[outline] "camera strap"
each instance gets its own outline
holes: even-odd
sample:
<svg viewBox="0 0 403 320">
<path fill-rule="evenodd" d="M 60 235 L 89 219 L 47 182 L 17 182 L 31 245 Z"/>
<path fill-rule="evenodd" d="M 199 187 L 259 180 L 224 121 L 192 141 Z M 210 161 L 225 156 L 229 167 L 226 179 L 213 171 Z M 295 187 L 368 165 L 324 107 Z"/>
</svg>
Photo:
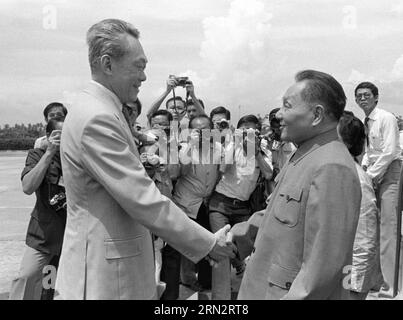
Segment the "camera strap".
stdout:
<svg viewBox="0 0 403 320">
<path fill-rule="evenodd" d="M 173 95 L 174 108 L 176 113 L 179 113 L 177 112 L 176 99 L 175 90 L 173 87 L 172 91 Z"/>
<path fill-rule="evenodd" d="M 178 114 L 176 103 L 176 99 L 175 88 L 172 89 L 172 90 L 174 105 L 175 112 L 177 112 Z M 189 97 L 190 94 L 188 93 L 190 92 L 186 92 L 186 94 L 185 107 L 187 108 Z"/>
</svg>

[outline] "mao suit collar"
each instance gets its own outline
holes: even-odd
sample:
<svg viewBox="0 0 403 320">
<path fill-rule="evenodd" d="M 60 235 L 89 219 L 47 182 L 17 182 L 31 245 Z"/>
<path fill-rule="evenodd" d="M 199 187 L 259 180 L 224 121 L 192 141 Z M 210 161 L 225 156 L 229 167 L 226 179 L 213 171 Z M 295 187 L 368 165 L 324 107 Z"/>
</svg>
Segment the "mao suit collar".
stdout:
<svg viewBox="0 0 403 320">
<path fill-rule="evenodd" d="M 309 154 L 318 148 L 332 141 L 338 140 L 338 136 L 336 127 L 320 134 L 301 144 L 295 152 L 291 155 L 290 159 L 290 163 L 296 164 L 302 159 Z"/>
</svg>

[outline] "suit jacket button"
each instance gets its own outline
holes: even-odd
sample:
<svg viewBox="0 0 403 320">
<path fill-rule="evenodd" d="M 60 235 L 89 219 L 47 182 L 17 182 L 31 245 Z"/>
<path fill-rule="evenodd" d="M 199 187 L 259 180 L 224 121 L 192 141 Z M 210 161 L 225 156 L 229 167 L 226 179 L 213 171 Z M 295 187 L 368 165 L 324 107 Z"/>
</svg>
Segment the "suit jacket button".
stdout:
<svg viewBox="0 0 403 320">
<path fill-rule="evenodd" d="M 291 286 L 291 282 L 287 282 L 286 285 L 287 290 L 289 290 Z"/>
</svg>

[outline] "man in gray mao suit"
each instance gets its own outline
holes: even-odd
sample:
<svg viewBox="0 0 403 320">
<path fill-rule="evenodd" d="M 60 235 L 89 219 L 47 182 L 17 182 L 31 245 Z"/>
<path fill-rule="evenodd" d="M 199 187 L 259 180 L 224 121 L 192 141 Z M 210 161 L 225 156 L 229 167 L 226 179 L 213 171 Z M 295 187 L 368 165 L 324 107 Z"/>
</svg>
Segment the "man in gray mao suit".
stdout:
<svg viewBox="0 0 403 320">
<path fill-rule="evenodd" d="M 256 213 L 246 224 L 234 226 L 232 232 L 242 257 L 249 254 L 248 247 L 252 252 L 240 288 L 238 299 L 351 299 L 348 283 L 351 268 L 353 243 L 359 216 L 361 196 L 360 184 L 353 160 L 345 146 L 338 139 L 336 128 L 346 103 L 346 99 L 342 86 L 330 75 L 316 71 L 308 70 L 297 73 L 295 84 L 288 89 L 283 98 L 283 106 L 276 115 L 281 125 L 281 140 L 295 143 L 298 147 L 276 178 L 276 186 L 265 212 Z"/>
<path fill-rule="evenodd" d="M 67 222 L 56 284 L 56 289 L 61 299 L 153 299 L 157 298 L 152 240 L 150 232 L 159 236 L 195 263 L 207 255 L 213 261 L 218 261 L 227 256 L 233 256 L 233 247 L 224 240 L 227 228 L 213 234 L 194 222 L 167 198 L 160 193 L 152 180 L 148 177 L 142 164 L 128 125 L 122 112 L 122 105 L 136 100 L 142 82 L 146 80 L 145 71 L 147 60 L 139 40 L 139 32 L 130 24 L 120 20 L 108 19 L 93 25 L 87 33 L 92 80 L 88 88 L 78 96 L 65 122 L 61 139 L 61 156 L 67 195 Z"/>
</svg>

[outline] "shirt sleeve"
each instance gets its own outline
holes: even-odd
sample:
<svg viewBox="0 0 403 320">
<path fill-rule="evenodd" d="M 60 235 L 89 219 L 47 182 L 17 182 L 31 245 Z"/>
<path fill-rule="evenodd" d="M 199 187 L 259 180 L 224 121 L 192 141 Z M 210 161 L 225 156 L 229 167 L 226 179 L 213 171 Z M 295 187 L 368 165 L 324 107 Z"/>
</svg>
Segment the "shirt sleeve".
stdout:
<svg viewBox="0 0 403 320">
<path fill-rule="evenodd" d="M 372 179 L 378 179 L 382 177 L 385 173 L 388 167 L 393 160 L 395 160 L 395 156 L 397 152 L 397 147 L 399 144 L 399 132 L 396 119 L 392 114 L 387 114 L 382 120 L 381 126 L 381 130 L 383 133 L 382 137 L 383 145 L 382 152 L 377 159 L 373 165 L 368 168 L 367 172 L 368 176 Z"/>
<path fill-rule="evenodd" d="M 21 174 L 21 180 L 23 179 L 25 175 L 31 171 L 37 164 L 39 162 L 43 155 L 43 151 L 40 149 L 30 149 L 28 152 L 27 158 L 26 159 L 25 166 Z"/>
</svg>

